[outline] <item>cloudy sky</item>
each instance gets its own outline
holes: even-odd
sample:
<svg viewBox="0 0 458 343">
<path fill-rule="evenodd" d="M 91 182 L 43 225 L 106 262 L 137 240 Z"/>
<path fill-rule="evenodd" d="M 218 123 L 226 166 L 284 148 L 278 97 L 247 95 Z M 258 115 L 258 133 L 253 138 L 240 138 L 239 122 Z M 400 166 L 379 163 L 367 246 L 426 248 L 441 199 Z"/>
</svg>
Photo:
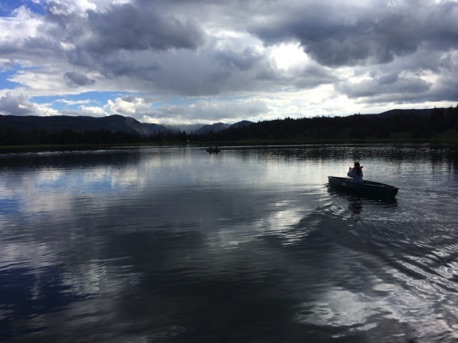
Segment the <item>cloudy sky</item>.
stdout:
<svg viewBox="0 0 458 343">
<path fill-rule="evenodd" d="M 255 121 L 291 117 L 296 118 L 323 115 L 348 115 L 356 113 L 376 113 L 395 108 L 421 108 L 458 105 L 458 1 L 412 0 L 226 0 L 0 0 L 0 113 L 18 115 L 81 115 L 102 116 L 117 114 L 133 117 L 140 121 L 160 124 L 225 122 L 232 123 L 244 119 Z"/>
</svg>

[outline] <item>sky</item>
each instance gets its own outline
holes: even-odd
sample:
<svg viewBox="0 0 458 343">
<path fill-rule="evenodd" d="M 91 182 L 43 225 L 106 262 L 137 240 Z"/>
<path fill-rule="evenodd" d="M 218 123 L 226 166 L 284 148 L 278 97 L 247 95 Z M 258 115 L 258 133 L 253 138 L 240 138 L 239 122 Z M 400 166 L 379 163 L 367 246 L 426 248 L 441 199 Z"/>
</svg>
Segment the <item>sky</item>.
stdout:
<svg viewBox="0 0 458 343">
<path fill-rule="evenodd" d="M 97 117 L 119 114 L 132 117 L 142 122 L 168 125 L 224 122 L 229 124 L 244 120 L 259 121 L 276 119 L 378 113 L 393 109 L 447 107 L 458 105 L 458 1 L 416 0 L 318 0 L 13 0 L 0 0 L 0 115 L 87 115 Z"/>
</svg>

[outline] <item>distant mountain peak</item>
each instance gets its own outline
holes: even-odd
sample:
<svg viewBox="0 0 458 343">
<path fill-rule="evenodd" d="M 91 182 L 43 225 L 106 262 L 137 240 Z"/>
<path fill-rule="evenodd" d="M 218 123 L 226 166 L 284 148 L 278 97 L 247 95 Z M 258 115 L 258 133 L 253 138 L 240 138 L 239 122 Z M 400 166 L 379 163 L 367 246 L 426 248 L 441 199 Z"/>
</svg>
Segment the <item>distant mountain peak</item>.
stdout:
<svg viewBox="0 0 458 343">
<path fill-rule="evenodd" d="M 117 114 L 104 117 L 76 116 L 51 116 L 47 117 L 33 116 L 0 116 L 0 126 L 5 127 L 21 127 L 24 131 L 39 130 L 49 131 L 69 129 L 78 132 L 106 130 L 113 132 L 121 132 L 137 134 L 145 136 L 157 133 L 159 131 L 167 131 L 165 127 L 157 125 L 153 128 L 150 124 L 144 124 L 131 117 L 127 117 Z"/>
<path fill-rule="evenodd" d="M 254 124 L 253 122 L 245 120 L 238 122 L 231 125 L 230 124 L 230 128 L 235 128 L 248 126 Z"/>
<path fill-rule="evenodd" d="M 195 134 L 200 135 L 200 134 L 215 133 L 221 131 L 229 127 L 229 125 L 221 122 L 218 123 L 207 125 L 202 126 L 202 127 L 194 132 Z"/>
</svg>

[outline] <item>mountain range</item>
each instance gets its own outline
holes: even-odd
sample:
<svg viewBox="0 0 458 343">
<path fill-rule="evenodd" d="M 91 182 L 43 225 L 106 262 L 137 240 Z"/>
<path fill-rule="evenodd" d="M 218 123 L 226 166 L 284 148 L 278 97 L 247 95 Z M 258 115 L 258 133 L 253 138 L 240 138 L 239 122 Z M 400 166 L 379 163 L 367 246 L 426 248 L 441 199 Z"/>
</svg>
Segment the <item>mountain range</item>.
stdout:
<svg viewBox="0 0 458 343">
<path fill-rule="evenodd" d="M 105 117 L 73 116 L 51 116 L 47 117 L 33 116 L 22 116 L 0 115 L 0 127 L 4 128 L 9 127 L 14 127 L 19 128 L 24 131 L 61 131 L 67 129 L 79 132 L 107 130 L 111 132 L 122 132 L 136 134 L 143 136 L 153 135 L 170 132 L 177 132 L 181 130 L 177 127 L 154 124 L 142 123 L 133 118 L 119 115 L 113 115 Z M 205 134 L 212 132 L 218 132 L 227 128 L 245 126 L 253 123 L 246 120 L 232 125 L 221 123 L 217 123 L 210 125 L 205 125 L 186 133 Z"/>
<path fill-rule="evenodd" d="M 144 137 L 170 133 L 174 134 L 184 132 L 187 134 L 200 135 L 207 135 L 213 133 L 217 133 L 230 128 L 242 128 L 256 123 L 248 121 L 241 121 L 231 125 L 220 122 L 209 125 L 196 126 L 196 125 L 185 127 L 181 126 L 165 126 L 157 124 L 142 123 L 131 117 L 125 117 L 121 115 L 113 115 L 105 117 L 73 116 L 48 116 L 50 117 L 0 115 L 0 128 L 6 133 L 5 129 L 11 128 L 25 132 L 46 132 L 51 133 L 66 130 L 70 130 L 76 133 L 106 131 L 113 133 L 120 132 L 130 134 L 135 134 Z M 440 109 L 412 109 L 402 110 L 396 109 L 377 114 L 357 115 L 361 117 L 387 119 L 400 116 L 414 120 L 412 116 L 419 118 L 431 117 L 438 110 L 446 114 L 450 112 L 456 113 L 458 108 Z M 269 120 L 265 122 L 259 122 L 258 125 L 269 124 Z M 271 121 L 272 125 L 276 125 L 275 121 Z"/>
<path fill-rule="evenodd" d="M 64 116 L 41 117 L 0 115 L 0 146 L 30 145 L 107 144 L 119 144 L 149 142 L 188 142 L 192 141 L 211 142 L 323 142 L 362 140 L 383 140 L 426 141 L 431 140 L 458 141 L 458 105 L 457 107 L 411 110 L 392 110 L 378 114 L 356 114 L 348 116 L 317 116 L 310 118 L 289 118 L 261 121 L 255 123 L 248 121 L 241 121 L 231 125 L 219 122 L 210 125 L 166 127 L 162 125 L 142 123 L 133 118 L 116 115 L 104 117 Z"/>
</svg>

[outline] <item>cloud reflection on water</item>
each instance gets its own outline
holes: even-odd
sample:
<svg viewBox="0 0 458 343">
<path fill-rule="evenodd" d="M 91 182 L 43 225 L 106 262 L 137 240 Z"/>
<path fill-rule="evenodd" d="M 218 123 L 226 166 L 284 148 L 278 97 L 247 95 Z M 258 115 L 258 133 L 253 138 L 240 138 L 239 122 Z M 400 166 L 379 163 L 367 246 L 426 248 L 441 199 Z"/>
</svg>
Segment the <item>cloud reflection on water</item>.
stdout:
<svg viewBox="0 0 458 343">
<path fill-rule="evenodd" d="M 447 293 L 443 306 L 436 304 L 430 288 L 421 285 L 426 281 L 407 278 L 395 260 L 405 252 L 412 252 L 410 243 L 419 240 L 409 229 L 425 229 L 398 207 L 363 200 L 357 221 L 349 199 L 328 194 L 323 176 L 346 165 L 347 160 L 306 159 L 259 155 L 239 160 L 239 150 L 217 156 L 199 155 L 199 151 L 172 153 L 153 150 L 131 158 L 120 156 L 121 161 L 107 155 L 103 163 L 86 156 L 83 161 L 73 157 L 71 164 L 56 161 L 31 170 L 11 168 L 7 182 L 0 183 L 1 198 L 20 205 L 11 205 L 11 212 L 1 213 L 0 247 L 8 253 L 1 256 L 0 271 L 48 275 L 45 268 L 58 268 L 52 275 L 61 297 L 69 294 L 64 305 L 34 313 L 40 322 L 21 322 L 24 329 L 44 329 L 43 337 L 75 337 L 105 341 L 122 338 L 186 340 L 213 340 L 222 336 L 235 340 L 242 331 L 247 337 L 294 341 L 306 337 L 337 337 L 364 341 L 391 332 L 404 342 L 416 316 L 408 311 L 414 309 L 431 321 L 427 311 L 436 306 L 440 315 L 455 299 Z M 39 299 L 47 299 L 46 287 L 33 288 L 31 283 L 21 282 L 29 294 L 34 288 Z M 446 252 L 426 245 L 421 251 L 432 255 Z M 422 295 L 413 297 L 408 285 L 413 285 Z M 454 265 L 448 264 L 448 278 L 453 279 Z M 399 204 L 406 208 L 406 199 L 402 197 Z M 407 223 L 401 232 L 397 222 Z M 89 329 L 84 333 L 77 329 L 87 325 Z"/>
</svg>

